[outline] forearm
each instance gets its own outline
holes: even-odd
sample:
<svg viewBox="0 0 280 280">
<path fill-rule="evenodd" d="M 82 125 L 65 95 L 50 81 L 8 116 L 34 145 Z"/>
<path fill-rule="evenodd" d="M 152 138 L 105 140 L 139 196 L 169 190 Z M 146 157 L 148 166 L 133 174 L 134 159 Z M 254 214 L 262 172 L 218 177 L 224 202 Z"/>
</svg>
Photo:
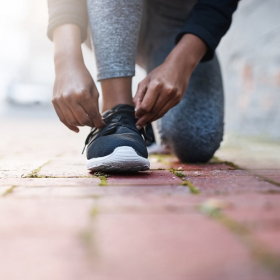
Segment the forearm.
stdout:
<svg viewBox="0 0 280 280">
<path fill-rule="evenodd" d="M 185 34 L 175 47 L 171 52 L 166 59 L 166 62 L 170 62 L 171 63 L 181 70 L 187 72 L 187 74 L 191 74 L 194 69 L 201 60 L 205 54 L 207 50 L 207 46 L 206 45 L 201 39 L 194 35 L 190 34 Z"/>
<path fill-rule="evenodd" d="M 74 63 L 83 63 L 83 58 L 81 46 L 81 32 L 79 27 L 73 24 L 66 24 L 59 26 L 55 29 L 53 34 L 54 50 L 54 61 L 56 70 L 64 65 L 70 65 Z"/>
</svg>

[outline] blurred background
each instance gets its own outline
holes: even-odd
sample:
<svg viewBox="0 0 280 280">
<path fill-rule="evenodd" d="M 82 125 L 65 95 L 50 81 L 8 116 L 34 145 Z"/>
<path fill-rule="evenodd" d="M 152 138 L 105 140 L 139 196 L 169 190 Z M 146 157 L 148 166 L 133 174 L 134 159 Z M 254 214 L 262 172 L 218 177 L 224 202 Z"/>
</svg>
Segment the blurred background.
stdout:
<svg viewBox="0 0 280 280">
<path fill-rule="evenodd" d="M 234 14 L 233 23 L 230 30 L 223 39 L 218 49 L 218 54 L 220 58 L 223 73 L 226 98 L 226 114 L 225 123 L 226 133 L 250 136 L 262 137 L 274 140 L 280 140 L 280 0 L 247 0 L 240 2 L 238 11 Z M 0 17 L 0 32 L 1 36 L 0 53 L 0 118 L 5 119 L 23 118 L 50 119 L 57 118 L 52 107 L 51 101 L 54 78 L 53 55 L 52 56 L 53 47 L 46 35 L 48 20 L 47 1 L 29 0 L 0 0 L 1 4 Z M 96 76 L 95 62 L 93 54 L 84 46 L 83 49 L 86 63 L 94 78 Z M 144 71 L 137 67 L 137 74 L 134 80 L 134 91 L 137 84 L 145 75 Z M 61 124 L 61 129 L 65 129 Z"/>
</svg>

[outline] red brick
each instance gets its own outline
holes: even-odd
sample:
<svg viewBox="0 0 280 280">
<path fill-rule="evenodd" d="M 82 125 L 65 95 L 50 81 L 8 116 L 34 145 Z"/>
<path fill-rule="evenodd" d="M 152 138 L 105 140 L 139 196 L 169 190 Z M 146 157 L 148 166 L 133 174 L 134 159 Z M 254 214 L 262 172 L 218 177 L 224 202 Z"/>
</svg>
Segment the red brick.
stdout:
<svg viewBox="0 0 280 280">
<path fill-rule="evenodd" d="M 85 166 L 86 159 L 82 156 L 79 154 L 75 154 L 71 157 L 67 158 L 66 157 L 54 159 L 48 164 L 43 167 L 38 174 L 39 175 L 47 176 L 52 177 L 77 177 L 88 176 L 90 175 Z"/>
<path fill-rule="evenodd" d="M 14 185 L 18 187 L 71 187 L 77 187 L 77 188 L 86 186 L 87 187 L 94 186 L 98 186 L 100 182 L 100 179 L 96 177 L 91 177 L 93 178 L 15 178 L 1 179 L 0 182 L 0 186 L 10 186 Z"/>
<path fill-rule="evenodd" d="M 90 217 L 89 213 L 93 205 L 92 200 L 63 200 L 59 199 L 53 200 L 40 199 L 34 200 L 15 200 L 7 198 L 1 200 L 0 207 L 0 244 L 1 248 L 0 255 L 0 279 L 14 280 L 23 279 L 33 280 L 66 279 L 74 280 L 79 279 L 92 279 L 92 272 L 88 256 L 81 238 L 81 234 L 88 226 Z"/>
<path fill-rule="evenodd" d="M 255 192 L 253 191 L 261 192 L 274 191 L 279 192 L 279 187 L 259 179 L 247 172 L 242 170 L 225 170 L 223 171 L 193 171 L 195 172 L 187 171 L 183 172 L 186 176 L 185 178 L 193 183 L 203 193 L 224 193 Z"/>
<path fill-rule="evenodd" d="M 183 182 L 171 172 L 169 171 L 165 171 L 159 170 L 157 171 L 151 171 L 141 172 L 134 174 L 113 174 L 109 176 L 107 180 L 109 186 L 110 185 L 121 185 L 126 186 L 128 185 L 132 186 L 141 185 L 146 186 L 157 185 L 161 186 L 162 185 L 179 185 Z"/>
<path fill-rule="evenodd" d="M 215 163 L 211 162 L 204 164 L 189 164 L 180 162 L 176 157 L 172 156 L 165 156 L 163 155 L 159 157 L 155 156 L 150 156 L 151 169 L 171 169 L 171 168 L 183 170 L 193 170 L 197 171 L 202 170 L 229 170 L 234 169 L 228 165 L 224 163 Z"/>
<path fill-rule="evenodd" d="M 223 197 L 223 200 L 228 202 L 232 206 L 228 209 L 224 210 L 225 214 L 229 217 L 245 226 L 253 232 L 260 242 L 276 253 L 280 256 L 280 244 L 279 240 L 280 232 L 280 194 L 265 194 L 265 195 L 253 193 L 254 194 L 231 195 Z"/>
<path fill-rule="evenodd" d="M 96 279 L 138 280 L 142 279 L 157 280 L 174 280 L 197 279 L 203 280 L 226 279 L 244 279 L 253 280 L 274 279 L 261 268 L 252 263 L 250 256 L 245 248 L 240 245 L 236 238 L 226 231 L 223 227 L 199 214 L 183 214 L 179 215 L 169 214 L 154 215 L 112 214 L 100 215 L 95 218 L 95 235 L 98 254 L 98 267 Z"/>
<path fill-rule="evenodd" d="M 254 174 L 262 176 L 269 180 L 271 180 L 275 182 L 280 184 L 280 169 L 275 169 L 265 170 L 259 169 L 257 170 L 253 170 Z"/>
</svg>

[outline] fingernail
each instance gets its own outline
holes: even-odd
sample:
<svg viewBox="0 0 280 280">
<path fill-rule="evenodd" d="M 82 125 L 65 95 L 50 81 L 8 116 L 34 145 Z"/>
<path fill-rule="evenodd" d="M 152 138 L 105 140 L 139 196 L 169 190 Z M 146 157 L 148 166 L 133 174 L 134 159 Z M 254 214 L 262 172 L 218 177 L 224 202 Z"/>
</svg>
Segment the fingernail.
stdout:
<svg viewBox="0 0 280 280">
<path fill-rule="evenodd" d="M 137 125 L 136 127 L 139 131 L 141 128 L 141 126 Z"/>
</svg>

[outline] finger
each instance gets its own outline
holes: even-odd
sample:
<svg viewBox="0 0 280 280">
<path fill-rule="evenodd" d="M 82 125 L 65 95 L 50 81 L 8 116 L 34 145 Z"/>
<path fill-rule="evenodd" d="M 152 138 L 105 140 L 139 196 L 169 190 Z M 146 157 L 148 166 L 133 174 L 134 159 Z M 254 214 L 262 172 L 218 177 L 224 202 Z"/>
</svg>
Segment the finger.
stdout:
<svg viewBox="0 0 280 280">
<path fill-rule="evenodd" d="M 136 118 L 140 118 L 144 115 L 148 113 L 152 110 L 155 105 L 160 94 L 160 92 L 162 88 L 162 84 L 158 83 L 151 83 L 148 87 L 145 95 L 139 107 L 136 112 Z"/>
<path fill-rule="evenodd" d="M 81 104 L 80 104 L 83 108 L 83 109 L 88 115 L 92 122 L 94 127 L 101 128 L 105 126 L 106 124 L 103 120 L 101 115 L 99 111 L 98 105 L 98 98 L 95 103 L 95 101 L 91 99 L 89 102 L 84 102 Z"/>
<path fill-rule="evenodd" d="M 135 111 L 137 111 L 145 95 L 147 90 L 147 86 L 145 82 L 145 80 L 143 80 L 143 81 L 139 83 L 135 97 L 134 96 L 133 101 L 135 105 Z"/>
<path fill-rule="evenodd" d="M 68 124 L 68 125 L 77 127 L 78 126 L 83 126 L 83 124 L 78 121 L 72 111 L 70 107 L 63 101 L 58 101 L 58 104 L 63 114 L 65 119 Z M 75 109 L 76 108 L 72 109 L 75 110 Z"/>
<path fill-rule="evenodd" d="M 148 114 L 153 109 L 157 102 L 157 100 L 159 97 L 160 92 L 160 88 L 157 86 L 153 86 L 153 85 L 149 87 L 148 87 L 147 91 L 137 111 L 136 112 L 136 117 L 140 118 L 144 115 Z"/>
<path fill-rule="evenodd" d="M 160 95 L 157 100 L 156 103 L 150 113 L 148 113 L 144 115 L 140 118 L 139 119 L 136 124 L 137 128 L 140 129 L 148 123 L 159 114 L 160 110 L 167 104 L 170 102 L 171 98 L 171 96 L 167 97 L 162 95 Z"/>
<path fill-rule="evenodd" d="M 150 122 L 152 122 L 163 117 L 170 109 L 176 106 L 179 102 L 177 101 L 171 100 L 170 104 L 166 104 L 158 113 L 158 114 L 150 119 Z"/>
<path fill-rule="evenodd" d="M 71 130 L 77 133 L 79 132 L 79 128 L 75 126 L 69 125 L 64 116 L 64 115 L 61 110 L 59 106 L 59 105 L 54 102 L 53 105 L 56 112 L 61 122 Z"/>
<path fill-rule="evenodd" d="M 81 125 L 85 125 L 90 127 L 94 127 L 94 123 L 93 122 L 89 116 L 80 105 L 76 105 L 74 109 L 72 107 L 71 110 L 75 117 Z"/>
</svg>

